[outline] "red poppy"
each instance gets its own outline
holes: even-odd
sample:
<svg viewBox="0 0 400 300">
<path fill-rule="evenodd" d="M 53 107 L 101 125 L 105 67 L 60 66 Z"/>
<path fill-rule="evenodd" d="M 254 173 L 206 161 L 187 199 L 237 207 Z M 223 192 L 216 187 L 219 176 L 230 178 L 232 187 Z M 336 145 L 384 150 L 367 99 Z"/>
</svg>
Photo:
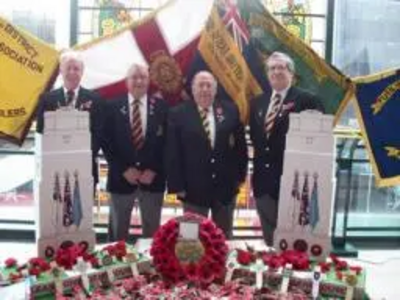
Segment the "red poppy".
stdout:
<svg viewBox="0 0 400 300">
<path fill-rule="evenodd" d="M 41 270 L 37 267 L 34 267 L 29 269 L 29 274 L 32 276 L 39 276 L 41 274 Z"/>
<path fill-rule="evenodd" d="M 241 265 L 245 265 L 246 266 L 255 261 L 255 256 L 249 252 L 239 249 L 237 249 L 237 260 Z"/>
<path fill-rule="evenodd" d="M 6 259 L 4 263 L 6 267 L 7 268 L 11 268 L 16 266 L 17 264 L 17 260 L 13 258 L 10 258 Z"/>
<path fill-rule="evenodd" d="M 321 269 L 322 273 L 326 273 L 330 271 L 331 265 L 330 263 L 326 262 L 320 262 L 319 265 Z"/>
<path fill-rule="evenodd" d="M 350 266 L 349 268 L 350 270 L 355 272 L 357 274 L 355 275 L 360 275 L 360 274 L 362 271 L 362 267 L 358 266 Z"/>
</svg>

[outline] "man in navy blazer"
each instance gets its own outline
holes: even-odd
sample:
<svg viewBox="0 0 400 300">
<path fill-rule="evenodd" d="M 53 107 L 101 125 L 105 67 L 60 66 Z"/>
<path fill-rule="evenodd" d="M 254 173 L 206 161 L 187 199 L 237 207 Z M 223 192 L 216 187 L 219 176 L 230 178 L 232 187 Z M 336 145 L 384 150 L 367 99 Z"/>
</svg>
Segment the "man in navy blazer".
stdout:
<svg viewBox="0 0 400 300">
<path fill-rule="evenodd" d="M 97 157 L 100 149 L 102 125 L 102 113 L 103 101 L 98 94 L 85 88 L 80 85 L 84 70 L 84 65 L 83 61 L 77 52 L 69 51 L 62 54 L 60 58 L 60 72 L 63 82 L 63 86 L 42 95 L 39 103 L 37 117 L 36 131 L 41 134 L 45 130 L 44 113 L 47 111 L 54 111 L 58 109 L 68 107 L 79 110 L 90 112 L 90 127 L 91 137 L 92 159 L 92 172 L 95 188 L 98 181 L 98 174 Z"/>
<path fill-rule="evenodd" d="M 264 238 L 267 245 L 273 245 L 273 234 L 276 227 L 279 200 L 280 184 L 283 166 L 283 161 L 286 144 L 286 136 L 289 126 L 289 116 L 290 112 L 299 112 L 304 110 L 311 109 L 323 111 L 323 107 L 320 101 L 313 95 L 303 90 L 292 86 L 295 70 L 293 60 L 286 53 L 275 52 L 270 55 L 266 61 L 266 66 L 268 78 L 272 91 L 267 94 L 263 94 L 252 100 L 250 112 L 250 135 L 254 149 L 253 174 L 252 179 L 253 193 L 255 197 L 257 209 L 260 219 Z"/>
<path fill-rule="evenodd" d="M 184 212 L 189 211 L 207 216 L 211 210 L 213 220 L 224 232 L 228 239 L 232 237 L 233 215 L 236 197 L 239 187 L 246 178 L 248 157 L 243 125 L 240 120 L 238 109 L 233 103 L 221 101 L 215 98 L 217 89 L 217 82 L 212 74 L 204 70 L 195 75 L 192 85 L 193 100 L 188 100 L 171 110 L 169 118 L 167 138 L 167 179 L 169 192 L 176 193 L 183 204 Z"/>
<path fill-rule="evenodd" d="M 129 233 L 131 214 L 135 201 L 138 200 L 141 214 L 143 234 L 144 237 L 152 237 L 160 224 L 161 212 L 165 188 L 164 155 L 164 146 L 166 130 L 167 106 L 165 102 L 148 94 L 149 78 L 148 68 L 142 65 L 134 64 L 128 71 L 126 83 L 128 93 L 118 98 L 109 100 L 107 104 L 107 116 L 104 127 L 104 136 L 103 151 L 109 166 L 107 186 L 110 196 L 110 214 L 109 241 L 127 240 Z"/>
</svg>

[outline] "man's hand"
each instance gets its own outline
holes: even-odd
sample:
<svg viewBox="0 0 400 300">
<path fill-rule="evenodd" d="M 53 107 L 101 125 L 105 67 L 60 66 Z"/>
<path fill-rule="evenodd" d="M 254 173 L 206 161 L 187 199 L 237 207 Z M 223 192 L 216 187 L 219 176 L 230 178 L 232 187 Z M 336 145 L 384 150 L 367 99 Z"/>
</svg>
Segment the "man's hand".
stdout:
<svg viewBox="0 0 400 300">
<path fill-rule="evenodd" d="M 131 167 L 132 168 L 128 168 L 123 174 L 124 178 L 131 184 L 134 185 L 138 184 L 138 179 L 140 178 L 141 174 L 141 172 L 135 168 Z"/>
<path fill-rule="evenodd" d="M 145 185 L 149 185 L 153 182 L 156 175 L 157 174 L 153 171 L 149 169 L 146 169 L 146 170 L 142 172 L 140 177 L 138 178 L 139 182 Z"/>
</svg>

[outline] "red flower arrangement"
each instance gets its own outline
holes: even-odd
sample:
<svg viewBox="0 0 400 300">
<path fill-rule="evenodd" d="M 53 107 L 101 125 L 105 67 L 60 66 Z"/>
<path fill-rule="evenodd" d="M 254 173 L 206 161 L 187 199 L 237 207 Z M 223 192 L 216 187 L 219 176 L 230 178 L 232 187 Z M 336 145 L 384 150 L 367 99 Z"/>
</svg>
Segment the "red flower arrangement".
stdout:
<svg viewBox="0 0 400 300">
<path fill-rule="evenodd" d="M 9 258 L 7 259 L 6 259 L 4 263 L 6 268 L 10 268 L 18 266 L 17 265 L 17 260 L 13 258 Z"/>
<path fill-rule="evenodd" d="M 126 244 L 125 241 L 120 241 L 114 244 L 110 245 L 109 245 L 103 248 L 103 251 L 107 252 L 110 256 L 114 256 L 115 257 L 119 260 L 122 261 L 123 257 L 125 257 L 127 254 Z"/>
<path fill-rule="evenodd" d="M 193 214 L 189 213 L 180 218 L 170 220 L 165 224 L 159 228 L 154 237 L 150 253 L 153 257 L 153 262 L 156 269 L 168 283 L 174 283 L 187 280 L 205 285 L 207 285 L 216 280 L 222 279 L 225 273 L 225 264 L 228 252 L 228 247 L 223 232 L 209 219 Z M 184 263 L 180 261 L 176 254 L 176 246 L 178 242 L 179 228 L 180 221 L 196 221 L 199 225 L 199 240 L 204 250 L 203 254 L 197 262 Z"/>
<path fill-rule="evenodd" d="M 279 254 L 271 252 L 267 252 L 263 251 L 259 252 L 254 251 L 252 248 L 248 247 L 247 251 L 245 250 L 237 249 L 237 262 L 242 265 L 248 265 L 255 262 L 257 257 L 260 257 L 263 261 L 265 265 L 272 269 L 277 269 L 280 267 L 284 267 L 287 263 L 292 264 L 294 270 L 302 271 L 309 270 L 310 266 L 310 261 L 309 257 L 306 253 L 294 250 L 290 250 L 284 251 Z"/>
<path fill-rule="evenodd" d="M 69 247 L 63 248 L 59 248 L 56 252 L 55 260 L 58 266 L 64 267 L 66 269 L 70 271 L 77 262 L 77 258 L 84 255 L 85 252 L 81 246 L 77 244 L 74 244 Z"/>
</svg>

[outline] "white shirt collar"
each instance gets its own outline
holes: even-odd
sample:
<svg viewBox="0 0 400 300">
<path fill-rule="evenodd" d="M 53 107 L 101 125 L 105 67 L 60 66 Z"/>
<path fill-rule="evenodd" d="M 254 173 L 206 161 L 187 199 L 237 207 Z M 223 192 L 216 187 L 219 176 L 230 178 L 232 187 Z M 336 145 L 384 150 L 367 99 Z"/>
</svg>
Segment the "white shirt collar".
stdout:
<svg viewBox="0 0 400 300">
<path fill-rule="evenodd" d="M 213 105 L 210 105 L 210 106 L 206 108 L 208 111 L 208 113 L 213 112 Z M 201 112 L 205 109 L 204 108 L 199 105 L 196 104 L 197 106 L 198 111 Z"/>
<path fill-rule="evenodd" d="M 147 100 L 147 94 L 144 94 L 139 100 L 141 105 L 142 105 L 146 104 Z M 135 99 L 134 98 L 130 93 L 128 93 L 129 105 L 131 106 L 133 103 Z"/>
<path fill-rule="evenodd" d="M 290 88 L 290 86 L 288 86 L 288 87 L 280 91 L 273 90 L 271 99 L 273 99 L 274 98 L 276 94 L 280 94 L 281 96 L 281 101 L 283 101 L 287 95 L 288 91 Z"/>
<path fill-rule="evenodd" d="M 78 95 L 80 88 L 80 86 L 77 87 L 77 88 L 73 90 L 74 94 L 74 98 L 76 98 Z M 67 95 L 68 90 L 69 91 L 65 86 L 63 87 L 64 95 Z"/>
</svg>

